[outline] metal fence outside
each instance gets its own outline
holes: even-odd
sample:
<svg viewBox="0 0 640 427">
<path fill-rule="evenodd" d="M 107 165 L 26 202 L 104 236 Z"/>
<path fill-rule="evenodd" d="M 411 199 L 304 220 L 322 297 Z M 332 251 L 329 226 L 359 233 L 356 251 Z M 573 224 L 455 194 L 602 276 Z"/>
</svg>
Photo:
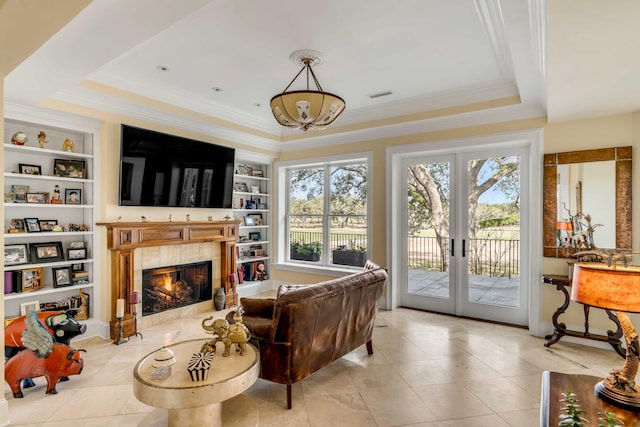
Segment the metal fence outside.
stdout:
<svg viewBox="0 0 640 427">
<path fill-rule="evenodd" d="M 488 239 L 469 239 L 467 252 L 470 274 L 492 277 L 519 277 L 520 240 Z M 444 258 L 436 237 L 408 237 L 408 254 L 409 268 L 443 271 L 448 271 L 448 239 L 444 246 Z M 341 246 L 367 248 L 367 243 L 366 235 L 350 233 L 330 233 L 330 250 L 334 250 Z M 308 243 L 315 242 L 322 242 L 322 232 L 290 231 L 290 242 Z"/>
</svg>

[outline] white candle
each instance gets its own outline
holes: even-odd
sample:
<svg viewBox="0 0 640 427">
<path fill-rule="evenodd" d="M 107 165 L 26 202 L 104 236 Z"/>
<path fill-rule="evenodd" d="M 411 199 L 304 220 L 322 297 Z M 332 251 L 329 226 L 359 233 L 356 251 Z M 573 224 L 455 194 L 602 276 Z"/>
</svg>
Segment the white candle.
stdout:
<svg viewBox="0 0 640 427">
<path fill-rule="evenodd" d="M 124 316 L 124 310 L 125 300 L 123 299 L 117 299 L 116 308 L 116 315 L 115 313 L 116 318 L 123 318 Z"/>
</svg>

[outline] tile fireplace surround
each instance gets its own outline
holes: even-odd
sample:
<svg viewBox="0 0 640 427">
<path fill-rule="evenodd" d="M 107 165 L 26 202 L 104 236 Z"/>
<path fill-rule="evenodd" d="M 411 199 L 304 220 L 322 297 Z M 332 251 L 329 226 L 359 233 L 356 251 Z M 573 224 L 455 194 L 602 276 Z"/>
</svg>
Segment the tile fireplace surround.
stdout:
<svg viewBox="0 0 640 427">
<path fill-rule="evenodd" d="M 115 313 L 116 300 L 120 298 L 127 300 L 129 293 L 135 290 L 142 292 L 142 269 L 206 260 L 212 260 L 212 283 L 214 287 L 220 286 L 225 289 L 226 296 L 225 309 L 237 303 L 237 295 L 235 287 L 229 282 L 229 274 L 236 271 L 235 252 L 235 244 L 238 234 L 239 219 L 227 221 L 149 222 L 114 222 L 97 224 L 107 228 L 107 247 L 111 252 L 111 313 Z M 172 310 L 152 316 L 146 316 L 139 326 L 147 326 L 173 319 L 171 316 L 188 315 L 211 307 L 211 302 L 203 302 L 177 310 Z M 131 306 L 127 304 L 123 321 L 123 335 L 127 336 L 134 331 L 134 319 Z M 118 331 L 118 323 L 114 316 L 110 323 L 110 331 L 111 339 L 115 339 Z"/>
</svg>

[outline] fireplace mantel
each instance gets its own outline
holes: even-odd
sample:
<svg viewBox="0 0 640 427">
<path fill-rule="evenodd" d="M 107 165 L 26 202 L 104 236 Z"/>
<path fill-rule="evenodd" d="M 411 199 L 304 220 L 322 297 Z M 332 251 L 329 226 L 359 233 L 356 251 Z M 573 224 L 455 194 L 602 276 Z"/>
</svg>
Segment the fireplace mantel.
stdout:
<svg viewBox="0 0 640 427">
<path fill-rule="evenodd" d="M 111 252 L 112 317 L 111 326 L 112 338 L 115 338 L 116 325 L 115 312 L 116 300 L 122 298 L 128 301 L 128 296 L 134 287 L 134 262 L 133 251 L 138 248 L 171 245 L 212 242 L 220 242 L 221 248 L 221 285 L 225 290 L 226 297 L 225 308 L 237 303 L 237 295 L 234 283 L 230 282 L 229 275 L 236 271 L 235 243 L 238 235 L 239 220 L 223 221 L 151 222 L 100 222 L 96 225 L 107 227 L 107 247 Z M 127 305 L 126 313 L 123 326 L 125 336 L 134 329 L 131 306 Z"/>
</svg>

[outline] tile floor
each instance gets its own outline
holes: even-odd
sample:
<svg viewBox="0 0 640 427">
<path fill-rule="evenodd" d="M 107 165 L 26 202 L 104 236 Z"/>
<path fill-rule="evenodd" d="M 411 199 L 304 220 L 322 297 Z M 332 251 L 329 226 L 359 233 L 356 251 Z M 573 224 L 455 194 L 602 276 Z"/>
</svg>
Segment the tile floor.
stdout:
<svg viewBox="0 0 640 427">
<path fill-rule="evenodd" d="M 293 386 L 293 410 L 287 410 L 285 386 L 259 380 L 243 394 L 224 407 L 225 426 L 344 426 L 353 427 L 366 426 L 465 427 L 538 426 L 541 375 L 544 370 L 585 373 L 605 377 L 613 367 L 620 367 L 623 361 L 612 351 L 562 342 L 545 349 L 543 339 L 529 336 L 527 330 L 406 309 L 379 312 L 373 341 L 375 354 L 369 357 L 364 346 Z M 141 403 L 134 397 L 132 387 L 132 369 L 139 359 L 165 344 L 206 336 L 200 326 L 201 320 L 209 315 L 205 313 L 183 320 L 146 328 L 142 341 L 139 337 L 119 346 L 98 338 L 76 341 L 73 346 L 86 349 L 84 372 L 67 382 L 58 384 L 59 395 L 44 395 L 45 378 L 37 378 L 37 387 L 25 390 L 23 399 L 14 399 L 5 384 L 5 396 L 9 404 L 10 425 L 47 426 L 119 426 L 149 425 L 143 419 L 154 409 Z M 234 405 L 250 409 L 253 415 L 241 422 L 233 418 Z M 212 313 L 222 318 L 226 311 Z"/>
</svg>

